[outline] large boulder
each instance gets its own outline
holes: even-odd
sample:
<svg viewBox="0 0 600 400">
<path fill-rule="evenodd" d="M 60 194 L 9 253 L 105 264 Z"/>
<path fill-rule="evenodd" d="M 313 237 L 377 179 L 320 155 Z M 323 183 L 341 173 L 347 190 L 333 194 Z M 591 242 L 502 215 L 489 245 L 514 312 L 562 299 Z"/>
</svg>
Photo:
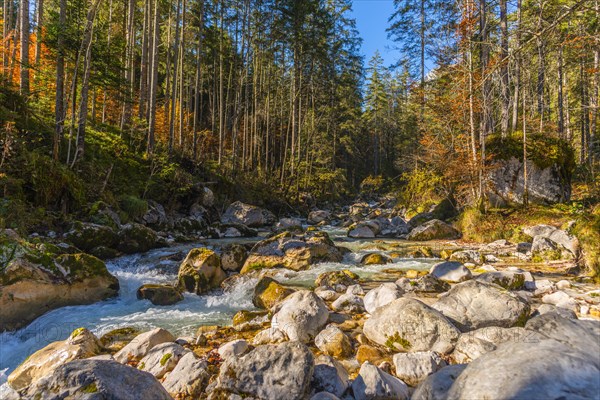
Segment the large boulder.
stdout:
<svg viewBox="0 0 600 400">
<path fill-rule="evenodd" d="M 118 295 L 119 283 L 117 279 L 109 273 L 104 262 L 93 256 L 84 253 L 66 254 L 55 256 L 41 253 L 13 253 L 14 257 L 6 262 L 6 268 L 0 271 L 0 331 L 17 329 L 26 325 L 38 317 L 51 310 L 61 307 L 72 305 L 88 304 L 106 299 Z M 16 252 L 21 251 L 15 248 Z"/>
<path fill-rule="evenodd" d="M 408 236 L 408 240 L 421 241 L 451 239 L 457 239 L 460 237 L 460 233 L 450 225 L 440 220 L 434 219 L 414 228 Z"/>
<path fill-rule="evenodd" d="M 141 359 L 138 365 L 138 369 L 145 371 L 150 373 L 158 379 L 161 379 L 167 373 L 173 370 L 181 358 L 191 350 L 184 349 L 180 344 L 170 342 L 166 342 L 155 346 Z"/>
<path fill-rule="evenodd" d="M 371 314 L 378 308 L 384 306 L 393 301 L 401 297 L 404 293 L 404 291 L 394 283 L 384 283 L 378 287 L 371 290 L 365 295 L 364 300 L 364 306 L 366 311 Z"/>
<path fill-rule="evenodd" d="M 252 302 L 256 307 L 268 310 L 294 292 L 293 289 L 285 287 L 275 280 L 269 277 L 262 277 L 255 287 Z"/>
<path fill-rule="evenodd" d="M 447 400 L 448 392 L 458 377 L 464 370 L 468 366 L 463 364 L 456 364 L 447 366 L 426 378 L 416 389 L 411 398 L 413 400 Z"/>
<path fill-rule="evenodd" d="M 151 374 L 108 360 L 77 360 L 58 367 L 46 378 L 41 380 L 30 388 L 24 398 L 40 400 L 73 399 L 136 399 L 171 400 L 171 397 L 157 380 Z"/>
<path fill-rule="evenodd" d="M 137 336 L 129 343 L 114 355 L 115 360 L 121 363 L 126 363 L 131 361 L 136 362 L 140 360 L 148 354 L 148 352 L 158 345 L 164 343 L 175 341 L 175 337 L 169 332 L 161 328 L 157 328 L 141 334 Z"/>
<path fill-rule="evenodd" d="M 298 271 L 305 269 L 314 264 L 320 262 L 338 262 L 342 260 L 343 256 L 339 249 L 335 246 L 326 233 L 320 232 L 309 233 L 303 236 L 293 236 L 288 232 L 284 232 L 271 238 L 258 242 L 252 249 L 240 273 L 245 273 L 266 268 L 286 268 Z"/>
<path fill-rule="evenodd" d="M 259 227 L 267 225 L 271 225 L 276 222 L 276 218 L 270 211 L 251 205 L 246 204 L 239 201 L 236 201 L 229 206 L 221 218 L 221 222 L 225 224 L 242 224 L 251 227 Z"/>
<path fill-rule="evenodd" d="M 166 214 L 164 207 L 160 204 L 152 200 L 148 200 L 148 208 L 145 214 L 141 218 L 141 222 L 155 230 L 164 230 L 169 228 L 169 220 Z"/>
<path fill-rule="evenodd" d="M 212 250 L 205 248 L 195 248 L 190 251 L 180 266 L 178 273 L 178 282 L 181 289 L 192 293 L 201 294 L 211 289 L 219 287 L 222 282 L 226 279 L 226 273 L 222 270 L 220 257 Z"/>
<path fill-rule="evenodd" d="M 446 362 L 435 352 L 428 351 L 426 352 L 402 353 L 394 354 L 393 361 L 395 368 L 395 375 L 404 382 L 411 386 L 416 386 L 430 375 L 436 372 L 440 369 L 446 366 Z"/>
<path fill-rule="evenodd" d="M 144 299 L 149 300 L 152 304 L 162 306 L 175 304 L 183 300 L 184 298 L 179 289 L 170 285 L 154 284 L 144 284 L 137 290 L 136 295 L 138 299 Z"/>
<path fill-rule="evenodd" d="M 129 254 L 145 252 L 157 246 L 158 237 L 155 231 L 143 225 L 135 223 L 131 223 L 123 226 L 118 234 L 118 241 L 116 248 L 124 253 Z"/>
<path fill-rule="evenodd" d="M 332 357 L 324 355 L 320 355 L 315 361 L 314 374 L 313 373 L 312 386 L 316 392 L 322 391 L 336 396 L 341 397 L 350 385 L 348 373 L 342 364 Z"/>
<path fill-rule="evenodd" d="M 247 257 L 247 251 L 245 247 L 241 245 L 237 244 L 233 244 L 224 248 L 221 254 L 222 267 L 224 271 L 233 272 L 239 272 L 243 266 L 245 261 Z"/>
<path fill-rule="evenodd" d="M 533 204 L 551 204 L 565 202 L 570 199 L 571 191 L 570 181 L 560 167 L 556 164 L 543 168 L 538 167 L 535 162 L 527 161 L 527 177 L 528 201 Z M 502 206 L 509 204 L 522 204 L 524 197 L 524 162 L 514 157 L 496 161 L 488 179 L 488 197 L 493 205 Z"/>
<path fill-rule="evenodd" d="M 204 391 L 208 383 L 210 376 L 207 370 L 208 366 L 206 361 L 197 358 L 193 352 L 188 352 L 181 358 L 173 370 L 166 377 L 162 384 L 169 394 L 175 398 L 200 398 Z"/>
<path fill-rule="evenodd" d="M 437 264 L 431 267 L 429 274 L 438 279 L 443 281 L 452 283 L 461 282 L 465 281 L 472 278 L 472 272 L 462 264 L 458 262 L 453 262 L 449 261 Z"/>
<path fill-rule="evenodd" d="M 8 378 L 8 384 L 14 389 L 18 391 L 22 391 L 42 378 L 50 374 L 58 367 L 68 362 L 78 359 L 88 358 L 99 354 L 101 350 L 99 341 L 91 332 L 84 328 L 79 328 L 73 332 L 66 340 L 52 343 L 34 353 L 30 356 L 12 372 Z"/>
<path fill-rule="evenodd" d="M 543 225 L 538 225 L 524 228 L 523 233 L 531 238 L 540 240 L 541 239 L 545 239 L 551 243 L 553 243 L 569 251 L 572 256 L 578 256 L 580 251 L 580 244 L 578 238 L 563 230 L 547 225 Z M 535 250 L 532 247 L 532 252 Z"/>
<path fill-rule="evenodd" d="M 395 282 L 397 286 L 404 290 L 405 292 L 426 293 L 440 293 L 448 291 L 450 289 L 450 285 L 442 280 L 437 278 L 431 274 L 427 274 L 417 279 L 411 280 L 405 277 L 400 278 Z"/>
<path fill-rule="evenodd" d="M 352 384 L 354 399 L 359 400 L 405 400 L 409 398 L 409 390 L 406 384 L 399 379 L 383 371 L 369 362 L 364 362 L 360 369 L 359 374 Z"/>
<path fill-rule="evenodd" d="M 555 314 L 548 314 L 536 318 L 528 323 L 527 328 L 547 337 L 533 342 L 524 340 L 504 342 L 495 350 L 480 357 L 468 365 L 456 380 L 448 392 L 448 399 L 512 399 L 519 398 L 546 399 L 575 398 L 579 399 L 596 398 L 600 392 L 600 357 L 600 326 L 597 321 L 581 321 L 563 318 Z"/>
<path fill-rule="evenodd" d="M 415 299 L 407 298 L 400 298 L 376 309 L 370 318 L 365 322 L 363 331 L 367 338 L 375 343 L 393 350 L 410 351 L 415 352 L 432 350 L 444 355 L 451 352 L 460 334 L 459 330 L 444 316 L 438 311 Z"/>
<path fill-rule="evenodd" d="M 525 279 L 526 273 L 514 271 L 492 271 L 490 272 L 486 272 L 479 275 L 475 278 L 478 281 L 495 284 L 500 286 L 506 289 L 513 290 L 518 290 L 523 288 L 525 283 Z"/>
<path fill-rule="evenodd" d="M 272 319 L 272 328 L 277 329 L 284 333 L 292 341 L 298 341 L 306 343 L 312 340 L 325 325 L 329 317 L 329 312 L 325 302 L 311 291 L 307 290 L 301 290 L 290 295 L 278 306 L 278 310 L 274 315 Z"/>
<path fill-rule="evenodd" d="M 100 246 L 108 248 L 112 248 L 117 244 L 119 239 L 117 233 L 111 228 L 107 226 L 91 223 L 75 222 L 71 227 L 71 229 L 64 235 L 66 240 L 78 248 L 86 252 L 90 252 Z"/>
<path fill-rule="evenodd" d="M 340 329 L 333 325 L 329 325 L 314 338 L 315 346 L 325 354 L 331 356 L 338 358 L 346 358 L 353 354 L 353 350 L 349 337 Z"/>
<path fill-rule="evenodd" d="M 316 210 L 311 212 L 310 212 L 308 216 L 308 221 L 309 223 L 314 225 L 329 221 L 331 217 L 331 213 L 329 211 L 323 210 Z"/>
<path fill-rule="evenodd" d="M 524 324 L 530 313 L 530 305 L 520 297 L 509 292 L 497 285 L 471 280 L 454 286 L 451 290 L 443 295 L 432 307 L 439 311 L 451 320 L 458 327 L 463 331 L 467 331 L 489 326 L 510 327 Z"/>
<path fill-rule="evenodd" d="M 298 400 L 305 399 L 308 395 L 311 379 L 313 375 L 314 363 L 313 355 L 305 345 L 297 342 L 291 342 L 278 345 L 266 345 L 258 346 L 243 357 L 227 359 L 221 366 L 215 390 L 227 394 L 260 399 L 281 399 Z"/>
<path fill-rule="evenodd" d="M 506 328 L 496 327 L 486 327 L 461 334 L 459 339 L 452 354 L 452 359 L 458 364 L 468 363 L 478 358 L 482 355 L 494 350 L 502 343 L 509 341 L 526 341 L 533 343 L 538 340 L 537 335 L 532 332 L 521 327 Z"/>
</svg>

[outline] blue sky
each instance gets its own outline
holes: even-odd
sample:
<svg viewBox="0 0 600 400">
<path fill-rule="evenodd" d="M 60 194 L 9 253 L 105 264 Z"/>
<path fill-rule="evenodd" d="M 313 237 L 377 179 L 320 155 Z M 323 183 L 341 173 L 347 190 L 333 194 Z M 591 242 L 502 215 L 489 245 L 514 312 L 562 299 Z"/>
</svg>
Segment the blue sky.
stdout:
<svg viewBox="0 0 600 400">
<path fill-rule="evenodd" d="M 376 51 L 379 50 L 384 61 L 384 65 L 389 66 L 397 62 L 399 55 L 398 51 L 393 51 L 394 43 L 387 39 L 387 35 L 388 19 L 394 11 L 393 0 L 352 0 L 353 10 L 351 15 L 355 18 L 358 31 L 363 39 L 362 48 L 362 53 L 365 57 L 365 66 Z"/>
</svg>

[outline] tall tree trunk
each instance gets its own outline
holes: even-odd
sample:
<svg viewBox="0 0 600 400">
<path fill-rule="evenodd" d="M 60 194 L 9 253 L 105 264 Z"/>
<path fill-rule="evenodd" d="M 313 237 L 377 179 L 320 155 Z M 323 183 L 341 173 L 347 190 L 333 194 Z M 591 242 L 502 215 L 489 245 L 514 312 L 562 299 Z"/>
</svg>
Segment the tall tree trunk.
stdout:
<svg viewBox="0 0 600 400">
<path fill-rule="evenodd" d="M 134 81 L 135 77 L 134 70 L 135 33 L 135 16 L 136 0 L 128 0 L 128 7 L 127 30 L 126 40 L 127 38 L 126 51 L 126 63 L 125 80 L 127 85 L 123 113 L 123 117 L 121 121 L 121 131 L 125 130 L 129 128 L 131 122 L 132 106 L 134 95 Z"/>
<path fill-rule="evenodd" d="M 224 77 L 223 75 L 224 71 L 223 38 L 224 34 L 223 29 L 223 21 L 224 7 L 223 0 L 220 0 L 220 15 L 219 46 L 219 114 L 219 132 L 218 155 L 218 165 L 222 166 L 224 132 Z"/>
<path fill-rule="evenodd" d="M 512 128 L 513 132 L 517 130 L 518 120 L 519 96 L 521 81 L 521 52 L 519 51 L 521 46 L 521 29 L 522 7 L 522 0 L 517 0 L 517 17 L 516 38 L 516 42 L 517 50 L 515 58 L 515 85 L 513 103 Z"/>
<path fill-rule="evenodd" d="M 168 149 L 169 153 L 172 153 L 174 144 L 174 132 L 177 92 L 177 87 L 179 67 L 179 58 L 180 36 L 180 22 L 181 0 L 178 0 L 175 21 L 176 30 L 175 31 L 175 36 L 174 55 L 173 59 L 174 69 L 170 98 L 171 103 L 170 110 L 169 130 Z M 170 74 L 168 70 L 166 74 Z"/>
<path fill-rule="evenodd" d="M 198 34 L 196 68 L 194 87 L 194 109 L 193 132 L 193 158 L 195 162 L 197 159 L 197 134 L 200 124 L 200 101 L 201 95 L 200 91 L 201 87 L 200 85 L 202 74 L 202 40 L 204 24 L 204 1 L 200 0 L 200 4 L 198 28 Z"/>
<path fill-rule="evenodd" d="M 89 86 L 91 63 L 91 55 L 94 22 L 97 10 L 102 0 L 95 0 L 87 14 L 87 21 L 81 48 L 82 52 L 84 51 L 84 62 L 83 77 L 81 87 L 81 99 L 79 108 L 78 127 L 77 129 L 76 150 L 71 166 L 73 167 L 77 161 L 83 158 L 85 147 L 85 132 L 87 119 Z"/>
<path fill-rule="evenodd" d="M 153 32 L 152 36 L 151 61 L 151 75 L 150 94 L 149 117 L 149 123 L 147 143 L 147 154 L 151 156 L 154 152 L 155 140 L 156 118 L 156 108 L 158 84 L 158 68 L 159 64 L 158 49 L 158 43 L 160 39 L 159 16 L 159 0 L 154 0 Z"/>
<path fill-rule="evenodd" d="M 562 42 L 559 48 L 558 63 L 558 97 L 557 101 L 558 111 L 558 126 L 559 136 L 564 139 L 564 117 L 563 84 L 564 76 L 563 69 L 563 47 Z"/>
<path fill-rule="evenodd" d="M 65 112 L 64 107 L 64 82 L 65 68 L 64 45 L 64 33 L 66 29 L 66 0 L 60 0 L 59 7 L 59 30 L 57 40 L 56 82 L 55 107 L 55 128 L 53 144 L 53 156 L 54 160 L 59 160 L 60 143 L 64 127 Z"/>
<path fill-rule="evenodd" d="M 144 20 L 142 32 L 142 46 L 140 68 L 140 85 L 139 106 L 138 115 L 139 119 L 144 119 L 147 114 L 146 112 L 147 108 L 147 100 L 149 75 L 148 71 L 150 38 L 151 33 L 150 31 L 151 9 L 152 0 L 146 0 L 144 3 Z"/>
<path fill-rule="evenodd" d="M 44 0 L 37 0 L 36 19 L 36 36 L 35 59 L 35 64 L 37 68 L 40 68 L 41 49 L 43 30 L 43 22 L 44 4 Z"/>
<path fill-rule="evenodd" d="M 24 96 L 28 96 L 30 91 L 29 62 L 29 0 L 21 0 L 20 3 L 20 94 Z"/>
<path fill-rule="evenodd" d="M 543 0 L 540 0 L 540 6 L 538 18 L 537 32 L 538 32 L 537 40 L 538 60 L 537 90 L 538 115 L 540 119 L 540 126 L 539 130 L 541 134 L 544 126 L 545 108 L 544 94 L 545 84 L 545 40 L 542 36 L 543 7 L 544 5 Z"/>
<path fill-rule="evenodd" d="M 501 133 L 502 137 L 506 137 L 508 132 L 509 120 L 509 108 L 510 104 L 508 66 L 508 34 L 507 11 L 507 0 L 500 0 L 501 47 L 501 63 L 502 63 L 500 72 L 501 78 Z"/>
</svg>

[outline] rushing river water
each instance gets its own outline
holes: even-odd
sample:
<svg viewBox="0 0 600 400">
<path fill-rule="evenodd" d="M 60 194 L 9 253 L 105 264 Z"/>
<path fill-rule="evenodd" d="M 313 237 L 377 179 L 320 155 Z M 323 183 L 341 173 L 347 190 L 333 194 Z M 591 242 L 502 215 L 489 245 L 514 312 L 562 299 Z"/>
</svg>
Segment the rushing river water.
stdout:
<svg viewBox="0 0 600 400">
<path fill-rule="evenodd" d="M 98 337 L 114 329 L 131 326 L 145 330 L 155 327 L 162 327 L 179 336 L 193 335 L 200 325 L 230 324 L 232 316 L 238 311 L 244 309 L 249 310 L 254 308 L 251 301 L 256 279 L 238 279 L 228 291 L 217 290 L 206 295 L 198 296 L 187 293 L 183 301 L 173 306 L 155 306 L 145 300 L 136 300 L 136 289 L 144 283 L 162 283 L 175 281 L 180 260 L 189 250 L 199 244 L 188 244 L 155 250 L 145 253 L 117 258 L 106 263 L 108 270 L 120 280 L 119 297 L 89 305 L 64 307 L 50 312 L 38 318 L 27 327 L 15 332 L 0 334 L 0 386 L 5 380 L 7 375 L 29 355 L 52 342 L 66 339 L 74 329 L 84 326 L 95 333 Z M 319 274 L 330 270 L 349 269 L 363 278 L 385 279 L 388 273 L 390 279 L 394 279 L 393 270 L 429 269 L 436 259 L 395 259 L 392 264 L 365 266 L 359 264 L 365 254 L 375 251 L 386 253 L 385 247 L 400 242 L 392 240 L 361 240 L 347 241 L 341 238 L 345 231 L 326 229 L 337 244 L 347 247 L 353 252 L 346 255 L 342 263 L 319 263 L 304 271 L 296 272 L 282 269 L 277 271 L 273 278 L 289 285 L 300 286 L 311 286 Z M 202 245 L 219 247 L 232 239 L 208 241 Z"/>
</svg>

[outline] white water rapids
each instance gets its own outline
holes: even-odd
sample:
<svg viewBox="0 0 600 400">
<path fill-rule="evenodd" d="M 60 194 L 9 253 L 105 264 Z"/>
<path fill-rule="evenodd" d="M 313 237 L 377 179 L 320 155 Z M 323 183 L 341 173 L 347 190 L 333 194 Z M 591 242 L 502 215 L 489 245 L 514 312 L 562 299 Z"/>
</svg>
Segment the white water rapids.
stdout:
<svg viewBox="0 0 600 400">
<path fill-rule="evenodd" d="M 175 282 L 180 258 L 196 245 L 189 244 L 154 250 L 146 253 L 122 257 L 108 261 L 106 265 L 110 272 L 120 280 L 119 297 L 88 305 L 64 307 L 52 311 L 38 318 L 24 329 L 0 334 L 0 385 L 4 383 L 8 374 L 28 356 L 52 342 L 66 339 L 75 328 L 86 327 L 99 337 L 115 328 L 134 327 L 144 330 L 156 327 L 162 327 L 179 336 L 193 336 L 200 325 L 230 325 L 232 316 L 238 311 L 255 309 L 252 303 L 252 293 L 257 279 L 238 279 L 233 286 L 226 291 L 218 290 L 202 296 L 186 293 L 183 302 L 170 306 L 155 306 L 145 300 L 136 300 L 136 289 L 144 283 Z M 341 263 L 319 263 L 304 271 L 297 272 L 281 269 L 273 277 L 283 283 L 296 286 L 312 286 L 317 276 L 326 271 L 348 269 L 356 273 L 362 278 L 379 277 L 388 270 L 429 269 L 436 259 L 395 259 L 391 264 L 366 266 L 360 265 L 360 259 L 366 254 L 380 249 L 385 243 L 398 242 L 393 240 L 359 240 L 340 243 L 352 250 Z M 208 241 L 208 246 L 221 246 L 223 241 Z M 339 238 L 341 232 L 329 230 L 333 239 Z M 3 392 L 0 387 L 0 399 Z M 379 251 L 385 254 L 389 251 Z"/>
</svg>

